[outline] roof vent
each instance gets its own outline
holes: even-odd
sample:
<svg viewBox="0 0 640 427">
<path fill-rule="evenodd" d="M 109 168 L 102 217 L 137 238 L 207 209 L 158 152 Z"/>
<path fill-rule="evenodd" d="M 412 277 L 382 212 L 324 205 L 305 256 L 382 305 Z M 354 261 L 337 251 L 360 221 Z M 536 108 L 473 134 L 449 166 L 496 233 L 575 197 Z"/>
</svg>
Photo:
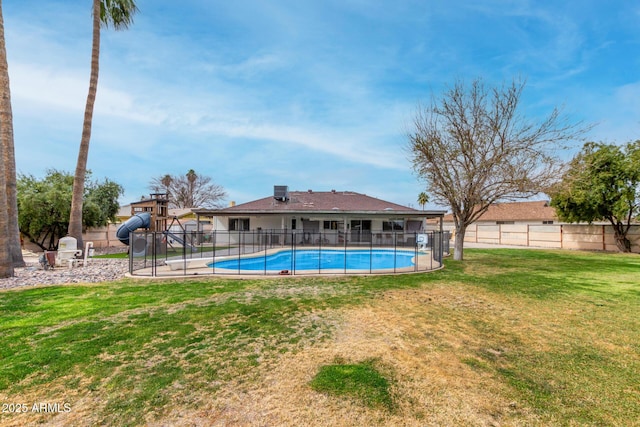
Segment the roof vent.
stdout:
<svg viewBox="0 0 640 427">
<path fill-rule="evenodd" d="M 275 185 L 274 188 L 274 199 L 284 202 L 288 201 L 289 199 L 289 195 L 288 186 Z"/>
</svg>

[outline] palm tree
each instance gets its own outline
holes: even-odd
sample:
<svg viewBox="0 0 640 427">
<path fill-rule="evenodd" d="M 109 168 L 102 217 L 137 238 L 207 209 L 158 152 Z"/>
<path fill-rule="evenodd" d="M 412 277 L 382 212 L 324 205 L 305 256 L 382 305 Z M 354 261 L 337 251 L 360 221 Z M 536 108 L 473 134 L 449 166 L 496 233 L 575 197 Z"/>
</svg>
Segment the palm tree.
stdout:
<svg viewBox="0 0 640 427">
<path fill-rule="evenodd" d="M 0 187 L 6 190 L 6 197 L 0 205 L 6 207 L 6 211 L 0 211 L 1 216 L 6 217 L 7 225 L 6 235 L 3 230 L 2 236 L 7 236 L 2 245 L 6 244 L 9 252 L 11 261 L 14 267 L 21 267 L 25 265 L 22 255 L 18 222 L 17 199 L 16 171 L 12 112 L 10 92 L 10 85 L 4 33 L 4 26 L 1 0 L 0 2 L 0 136 L 2 148 L 1 160 L 3 164 L 4 183 Z"/>
<path fill-rule="evenodd" d="M 418 195 L 418 204 L 422 206 L 422 210 L 424 211 L 424 206 L 429 202 L 429 198 L 427 194 L 428 193 L 422 192 Z"/>
<path fill-rule="evenodd" d="M 11 256 L 9 239 L 2 238 L 0 241 L 0 278 L 12 277 L 14 273 L 12 260 Z M 0 152 L 2 159 L 0 162 L 0 206 L 7 206 L 6 178 L 4 161 L 5 157 L 5 145 L 4 139 L 0 145 Z M 2 109 L 5 108 L 4 98 L 6 97 L 5 91 L 8 86 L 8 71 L 6 65 L 0 73 L 0 79 L 3 79 L 0 83 L 0 88 L 3 101 L 2 104 Z M 9 231 L 8 222 L 8 212 L 4 210 L 0 210 L 0 236 L 7 236 Z M 3 57 L 5 58 L 4 65 L 6 64 L 6 55 L 4 39 L 4 30 L 0 0 L 0 30 L 1 28 L 0 38 L 1 48 L 4 53 Z M 4 128 L 6 116 L 2 115 L 0 125 Z M 5 86 L 5 80 L 7 81 Z"/>
<path fill-rule="evenodd" d="M 86 169 L 91 133 L 93 112 L 97 89 L 99 69 L 100 35 L 101 22 L 107 28 L 111 25 L 117 30 L 128 28 L 132 22 L 133 16 L 138 10 L 134 0 L 93 0 L 93 35 L 90 82 L 85 111 L 82 135 L 74 179 L 68 234 L 77 239 L 79 247 L 83 248 L 82 233 L 82 214 Z"/>
<path fill-rule="evenodd" d="M 164 187 L 166 198 L 170 199 L 171 189 L 171 185 L 173 181 L 173 177 L 171 175 L 167 174 L 161 179 L 161 183 Z"/>
<path fill-rule="evenodd" d="M 195 200 L 194 199 L 194 185 L 198 177 L 194 170 L 190 169 L 186 175 L 186 176 L 188 183 L 187 205 L 190 207 L 196 207 L 194 204 Z"/>
<path fill-rule="evenodd" d="M 12 277 L 14 273 L 13 264 L 10 250 L 9 239 L 2 238 L 0 241 L 0 278 Z M 0 235 L 5 237 L 8 233 L 8 217 L 5 212 L 0 212 Z M 0 188 L 5 189 L 5 183 L 4 162 L 0 162 Z M 0 206 L 6 206 L 7 199 L 5 191 L 0 191 Z M 4 155 L 4 146 L 0 143 L 0 150 Z"/>
</svg>

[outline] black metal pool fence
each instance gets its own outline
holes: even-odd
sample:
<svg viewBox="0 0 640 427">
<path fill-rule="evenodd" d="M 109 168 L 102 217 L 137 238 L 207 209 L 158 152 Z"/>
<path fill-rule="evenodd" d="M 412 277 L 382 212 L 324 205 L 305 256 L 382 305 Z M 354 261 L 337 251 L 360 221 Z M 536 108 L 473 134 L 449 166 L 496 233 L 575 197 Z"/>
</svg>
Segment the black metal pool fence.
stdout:
<svg viewBox="0 0 640 427">
<path fill-rule="evenodd" d="M 135 231 L 130 234 L 129 271 L 132 275 L 153 277 L 227 274 L 256 274 L 260 275 L 289 274 L 366 274 L 407 272 L 407 268 L 398 268 L 379 270 L 371 265 L 369 269 L 349 270 L 346 264 L 340 271 L 323 269 L 319 263 L 318 268 L 301 270 L 296 268 L 294 261 L 288 269 L 275 271 L 267 269 L 266 257 L 276 249 L 290 250 L 294 259 L 296 251 L 311 249 L 318 250 L 321 257 L 323 251 L 344 251 L 345 256 L 354 249 L 369 250 L 372 257 L 374 250 L 384 249 L 393 252 L 395 260 L 397 251 L 414 251 L 414 262 L 409 271 L 425 271 L 439 268 L 444 255 L 449 254 L 449 231 L 406 232 L 390 231 L 350 231 L 346 233 L 333 230 L 313 232 L 290 230 L 254 230 L 252 231 L 162 232 Z M 265 262 L 263 269 L 248 271 L 240 268 L 240 260 L 246 256 L 264 256 Z M 237 269 L 216 269 L 215 261 L 237 259 Z"/>
</svg>

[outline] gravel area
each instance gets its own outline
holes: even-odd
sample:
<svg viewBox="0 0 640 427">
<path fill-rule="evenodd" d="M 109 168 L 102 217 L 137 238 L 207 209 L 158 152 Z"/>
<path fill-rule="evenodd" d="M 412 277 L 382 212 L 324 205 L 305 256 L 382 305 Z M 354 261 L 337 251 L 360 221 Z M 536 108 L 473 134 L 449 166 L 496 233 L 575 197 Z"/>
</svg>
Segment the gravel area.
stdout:
<svg viewBox="0 0 640 427">
<path fill-rule="evenodd" d="M 37 256 L 29 256 L 25 258 L 26 267 L 22 268 L 16 268 L 14 271 L 14 277 L 0 279 L 0 290 L 23 287 L 30 287 L 40 285 L 62 284 L 75 283 L 94 283 L 115 280 L 124 277 L 128 270 L 128 259 L 112 259 L 94 258 L 89 262 L 87 266 L 80 266 L 70 269 L 66 267 L 57 267 L 53 269 L 44 270 L 38 261 Z"/>
</svg>

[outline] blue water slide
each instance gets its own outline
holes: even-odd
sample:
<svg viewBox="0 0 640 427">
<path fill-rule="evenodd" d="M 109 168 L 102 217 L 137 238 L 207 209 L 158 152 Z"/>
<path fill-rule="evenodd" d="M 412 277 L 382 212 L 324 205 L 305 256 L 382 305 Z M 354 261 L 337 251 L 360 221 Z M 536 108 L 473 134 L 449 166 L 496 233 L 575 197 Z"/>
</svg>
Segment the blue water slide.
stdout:
<svg viewBox="0 0 640 427">
<path fill-rule="evenodd" d="M 117 229 L 116 233 L 116 237 L 125 245 L 129 245 L 130 233 L 134 231 L 139 228 L 150 228 L 151 214 L 147 212 L 143 212 L 134 215 L 126 221 Z"/>
</svg>

